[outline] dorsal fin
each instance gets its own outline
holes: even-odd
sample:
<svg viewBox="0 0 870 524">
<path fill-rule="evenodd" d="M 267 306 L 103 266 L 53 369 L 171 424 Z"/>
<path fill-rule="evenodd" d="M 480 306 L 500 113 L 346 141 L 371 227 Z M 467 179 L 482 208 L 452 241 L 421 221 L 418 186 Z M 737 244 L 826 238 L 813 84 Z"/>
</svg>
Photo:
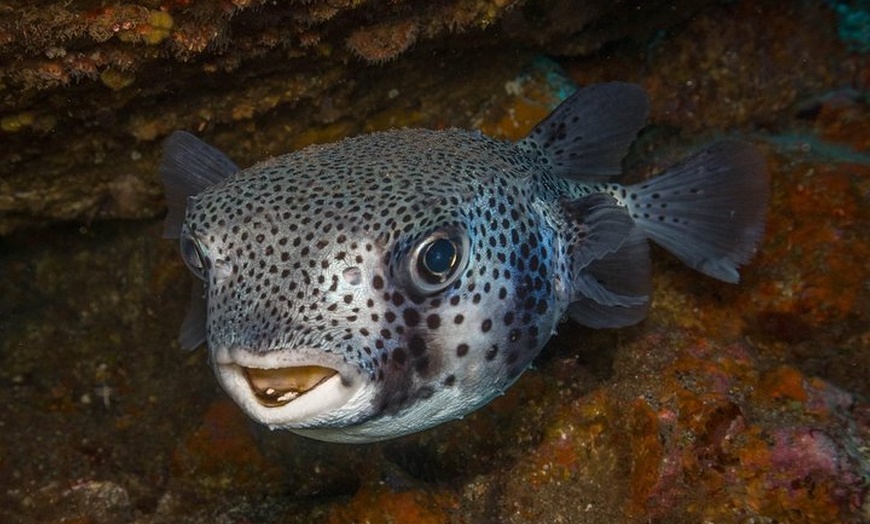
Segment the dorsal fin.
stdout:
<svg viewBox="0 0 870 524">
<path fill-rule="evenodd" d="M 165 220 L 164 231 L 164 238 L 177 238 L 180 234 L 186 211 L 188 197 L 196 195 L 206 188 L 220 182 L 229 176 L 239 171 L 238 167 L 221 152 L 185 131 L 176 131 L 166 139 L 159 169 L 163 180 L 168 212 Z"/>
<path fill-rule="evenodd" d="M 530 141 L 538 146 L 552 163 L 555 175 L 586 182 L 603 182 L 621 173 L 621 163 L 638 132 L 645 124 L 649 111 L 648 98 L 643 88 L 636 84 L 613 82 L 592 85 L 579 89 L 554 110 L 550 115 L 536 126 L 524 141 Z"/>
</svg>

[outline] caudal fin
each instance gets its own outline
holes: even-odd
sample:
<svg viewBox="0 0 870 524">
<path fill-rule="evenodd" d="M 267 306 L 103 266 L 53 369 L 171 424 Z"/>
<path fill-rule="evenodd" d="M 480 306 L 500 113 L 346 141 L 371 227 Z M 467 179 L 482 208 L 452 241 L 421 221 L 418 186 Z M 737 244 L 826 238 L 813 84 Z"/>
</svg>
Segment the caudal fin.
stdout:
<svg viewBox="0 0 870 524">
<path fill-rule="evenodd" d="M 627 188 L 626 204 L 633 219 L 646 233 L 649 238 L 672 253 L 692 268 L 723 281 L 734 283 L 740 279 L 737 268 L 751 259 L 763 234 L 770 192 L 769 179 L 763 156 L 755 147 L 741 141 L 725 141 L 714 144 L 653 179 Z"/>
</svg>

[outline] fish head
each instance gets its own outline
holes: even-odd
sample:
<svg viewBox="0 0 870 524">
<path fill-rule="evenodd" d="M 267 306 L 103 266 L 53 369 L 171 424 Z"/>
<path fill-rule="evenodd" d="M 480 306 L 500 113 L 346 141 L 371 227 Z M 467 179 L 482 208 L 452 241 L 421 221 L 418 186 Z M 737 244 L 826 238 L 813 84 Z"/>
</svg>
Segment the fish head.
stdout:
<svg viewBox="0 0 870 524">
<path fill-rule="evenodd" d="M 205 282 L 206 340 L 216 374 L 223 388 L 249 416 L 264 424 L 325 440 L 354 442 L 379 440 L 417 431 L 469 413 L 502 392 L 520 375 L 551 333 L 559 316 L 551 233 L 541 223 L 530 204 L 529 181 L 516 173 L 516 151 L 475 133 L 402 131 L 371 135 L 289 155 L 254 166 L 188 199 L 185 220 L 180 232 L 181 251 L 191 270 Z M 378 157 L 364 156 L 358 149 L 382 151 Z"/>
</svg>

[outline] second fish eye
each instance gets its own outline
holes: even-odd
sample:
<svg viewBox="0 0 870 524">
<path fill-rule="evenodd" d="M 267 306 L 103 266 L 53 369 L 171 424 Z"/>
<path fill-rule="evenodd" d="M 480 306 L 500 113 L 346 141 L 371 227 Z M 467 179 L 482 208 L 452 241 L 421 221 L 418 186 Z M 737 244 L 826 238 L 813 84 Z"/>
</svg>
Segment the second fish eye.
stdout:
<svg viewBox="0 0 870 524">
<path fill-rule="evenodd" d="M 180 240 L 180 248 L 183 260 L 190 271 L 198 278 L 205 281 L 205 269 L 206 265 L 202 251 L 198 241 L 192 234 L 183 234 Z"/>
</svg>

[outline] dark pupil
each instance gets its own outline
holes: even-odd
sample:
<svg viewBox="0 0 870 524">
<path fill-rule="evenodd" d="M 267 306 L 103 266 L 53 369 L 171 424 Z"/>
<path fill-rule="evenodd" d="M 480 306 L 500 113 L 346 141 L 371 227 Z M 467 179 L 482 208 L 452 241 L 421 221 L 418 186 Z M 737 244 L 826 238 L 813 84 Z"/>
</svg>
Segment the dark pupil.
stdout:
<svg viewBox="0 0 870 524">
<path fill-rule="evenodd" d="M 436 275 L 443 275 L 449 271 L 455 263 L 456 257 L 456 247 L 449 239 L 440 238 L 431 243 L 424 255 L 424 267 L 430 272 Z"/>
</svg>

